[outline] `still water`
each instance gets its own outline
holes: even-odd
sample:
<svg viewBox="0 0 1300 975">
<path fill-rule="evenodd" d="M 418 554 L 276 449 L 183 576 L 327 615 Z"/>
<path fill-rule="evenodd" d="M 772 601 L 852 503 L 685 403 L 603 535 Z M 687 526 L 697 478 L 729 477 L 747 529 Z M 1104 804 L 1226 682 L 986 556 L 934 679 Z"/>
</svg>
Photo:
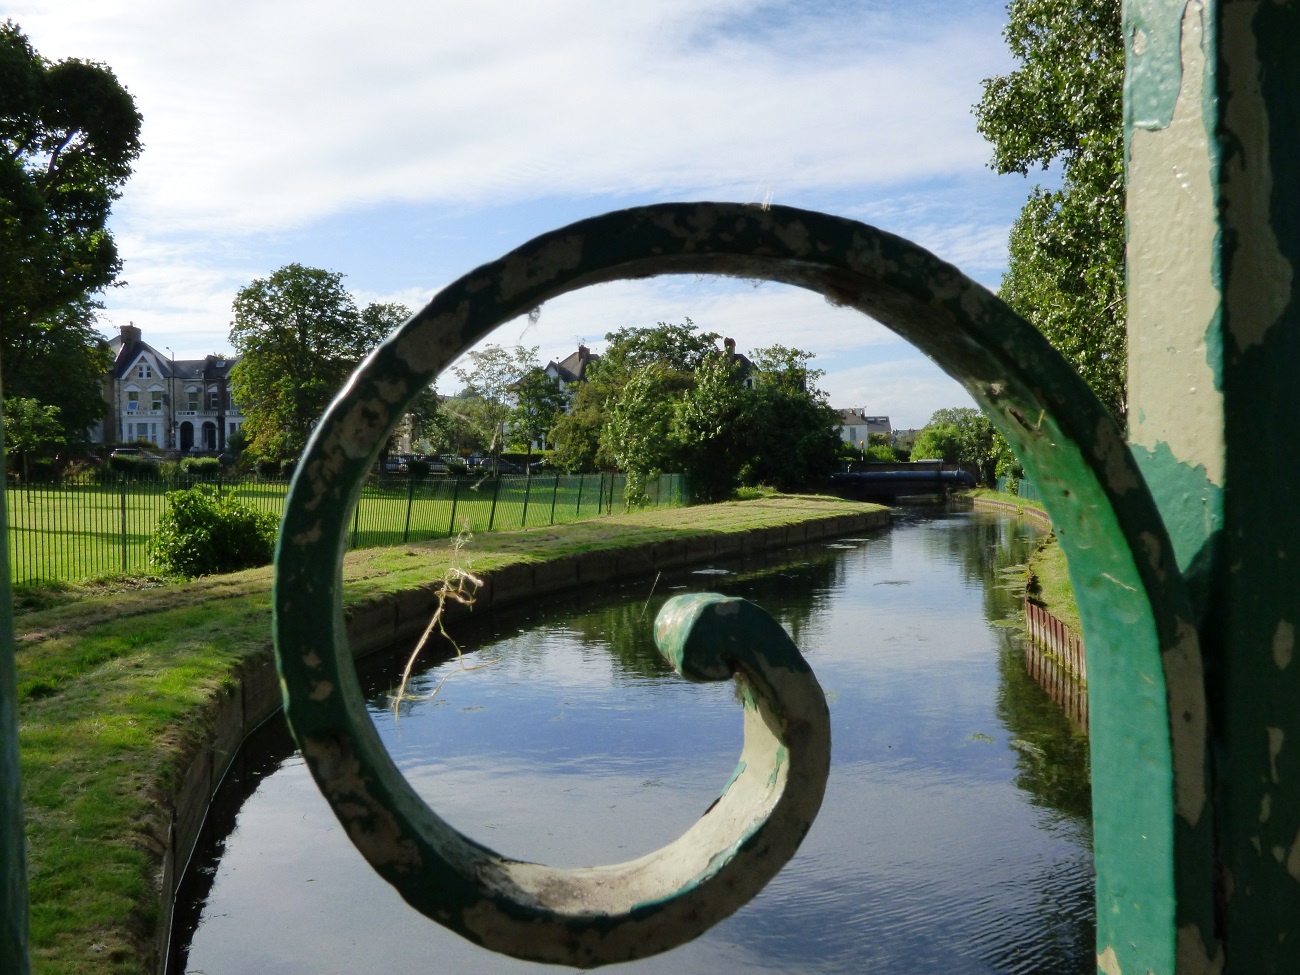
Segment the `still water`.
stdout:
<svg viewBox="0 0 1300 975">
<path fill-rule="evenodd" d="M 889 531 L 790 552 L 790 562 L 773 568 L 726 565 L 625 588 L 497 617 L 472 637 L 477 652 L 430 668 L 415 681 L 414 695 L 395 716 L 387 694 L 394 671 L 366 675 L 372 717 L 396 762 L 434 809 L 461 831 L 509 856 L 571 866 L 631 859 L 673 840 L 707 808 L 731 775 L 741 746 L 741 712 L 730 685 L 688 685 L 662 664 L 652 643 L 653 616 L 665 597 L 687 590 L 717 591 L 754 600 L 785 625 L 814 668 L 830 702 L 834 760 L 824 806 L 797 856 L 752 903 L 693 943 L 665 955 L 608 969 L 683 975 L 753 972 L 1077 973 L 1094 972 L 1087 746 L 1023 670 L 1012 566 L 1022 563 L 1035 542 L 1035 528 L 980 512 L 901 517 Z M 416 914 L 376 876 L 347 841 L 281 728 L 269 727 L 235 783 L 250 795 L 218 830 L 211 857 L 192 868 L 190 916 L 178 932 L 174 973 L 280 975 L 426 970 L 477 974 L 557 971 L 485 952 Z"/>
</svg>

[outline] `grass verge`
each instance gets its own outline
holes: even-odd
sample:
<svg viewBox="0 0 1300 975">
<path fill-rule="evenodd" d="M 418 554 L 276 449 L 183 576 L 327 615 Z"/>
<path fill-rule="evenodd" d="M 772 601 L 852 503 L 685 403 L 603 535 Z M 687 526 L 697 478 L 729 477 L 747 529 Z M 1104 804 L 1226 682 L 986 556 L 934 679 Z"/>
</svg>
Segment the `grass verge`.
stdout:
<svg viewBox="0 0 1300 975">
<path fill-rule="evenodd" d="M 1070 579 L 1065 555 L 1053 533 L 1046 536 L 1029 560 L 1026 582 L 1026 592 L 1041 603 L 1045 609 L 1068 627 L 1072 633 L 1081 638 L 1083 631 L 1077 603 Z"/>
<path fill-rule="evenodd" d="M 241 663 L 267 653 L 270 640 L 270 568 L 184 582 L 113 580 L 91 587 L 59 586 L 35 594 L 17 614 L 20 745 L 28 844 L 33 970 L 40 975 L 142 975 L 153 970 L 154 925 L 158 904 L 157 868 L 166 839 L 171 796 L 195 751 L 208 736 L 218 694 L 230 686 Z M 543 561 L 576 553 L 786 524 L 878 507 L 831 498 L 778 495 L 749 501 L 612 516 L 593 521 L 474 536 L 462 551 L 460 566 L 481 574 L 514 563 Z M 445 574 L 453 558 L 451 543 L 440 541 L 350 552 L 344 559 L 345 603 L 354 604 L 422 585 Z"/>
<path fill-rule="evenodd" d="M 1067 561 L 1054 533 L 1048 533 L 1028 561 L 1026 579 L 1026 592 L 1042 604 L 1047 611 L 1060 620 L 1077 636 L 1082 636 L 1082 628 L 1077 603 L 1069 575 Z M 1046 511 L 1040 502 L 980 487 L 967 493 L 974 500 L 981 500 L 1041 511 Z"/>
</svg>

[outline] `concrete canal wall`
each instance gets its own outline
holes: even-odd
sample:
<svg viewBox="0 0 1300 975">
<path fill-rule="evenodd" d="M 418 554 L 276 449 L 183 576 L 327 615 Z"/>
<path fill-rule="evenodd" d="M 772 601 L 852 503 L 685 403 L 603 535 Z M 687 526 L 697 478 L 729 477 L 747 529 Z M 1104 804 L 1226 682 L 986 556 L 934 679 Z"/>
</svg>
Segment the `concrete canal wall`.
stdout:
<svg viewBox="0 0 1300 975">
<path fill-rule="evenodd" d="M 448 623 L 567 590 L 589 588 L 724 559 L 743 558 L 890 525 L 890 511 L 875 510 L 737 532 L 702 532 L 696 536 L 624 548 L 585 552 L 546 561 L 511 564 L 486 575 L 473 607 L 448 601 L 443 614 Z M 200 836 L 209 805 L 247 735 L 282 708 L 279 680 L 269 646 L 265 654 L 235 670 L 227 691 L 215 707 L 210 734 L 172 796 L 173 813 L 161 866 L 158 931 L 158 971 L 164 975 L 168 961 L 175 895 Z M 354 657 L 361 658 L 393 646 L 414 641 L 425 629 L 437 604 L 437 580 L 423 586 L 348 608 L 347 625 Z"/>
</svg>

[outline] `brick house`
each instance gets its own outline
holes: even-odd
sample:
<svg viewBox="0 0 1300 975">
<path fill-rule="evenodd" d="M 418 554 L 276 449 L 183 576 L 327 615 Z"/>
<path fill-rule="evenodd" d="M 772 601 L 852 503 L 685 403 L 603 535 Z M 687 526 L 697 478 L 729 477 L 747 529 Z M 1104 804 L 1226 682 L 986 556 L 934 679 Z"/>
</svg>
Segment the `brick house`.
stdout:
<svg viewBox="0 0 1300 975">
<path fill-rule="evenodd" d="M 242 426 L 245 418 L 230 394 L 229 375 L 238 358 L 214 355 L 192 360 L 174 360 L 143 341 L 141 329 L 131 324 L 120 328 L 120 334 L 108 343 L 114 355 L 113 366 L 104 381 L 104 395 L 109 407 L 101 429 L 91 438 L 100 442 L 145 441 L 160 449 L 182 453 L 223 451 L 230 436 Z"/>
</svg>

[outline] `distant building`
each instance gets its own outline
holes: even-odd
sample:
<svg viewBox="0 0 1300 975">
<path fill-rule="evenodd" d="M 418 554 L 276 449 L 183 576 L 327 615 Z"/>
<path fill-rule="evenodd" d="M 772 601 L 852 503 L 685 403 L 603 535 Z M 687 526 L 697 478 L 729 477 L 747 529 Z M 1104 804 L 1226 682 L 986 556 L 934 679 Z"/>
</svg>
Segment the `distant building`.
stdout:
<svg viewBox="0 0 1300 975">
<path fill-rule="evenodd" d="M 228 439 L 244 424 L 244 416 L 230 395 L 229 375 L 238 358 L 215 355 L 193 360 L 174 360 L 143 341 L 141 330 L 133 324 L 121 327 L 120 334 L 109 342 L 115 360 L 104 382 L 104 393 L 109 409 L 99 430 L 92 431 L 92 439 L 100 442 L 147 441 L 160 449 L 187 452 L 225 450 Z"/>
<path fill-rule="evenodd" d="M 839 409 L 840 419 L 840 438 L 851 445 L 858 445 L 869 440 L 870 434 L 882 434 L 894 440 L 889 416 L 868 416 L 859 408 Z"/>
<path fill-rule="evenodd" d="M 544 370 L 547 375 L 561 380 L 565 385 L 585 381 L 587 377 L 586 373 L 590 366 L 600 360 L 600 356 L 592 353 L 586 345 L 579 345 L 577 350 L 559 362 L 552 360 L 548 363 Z"/>
</svg>

